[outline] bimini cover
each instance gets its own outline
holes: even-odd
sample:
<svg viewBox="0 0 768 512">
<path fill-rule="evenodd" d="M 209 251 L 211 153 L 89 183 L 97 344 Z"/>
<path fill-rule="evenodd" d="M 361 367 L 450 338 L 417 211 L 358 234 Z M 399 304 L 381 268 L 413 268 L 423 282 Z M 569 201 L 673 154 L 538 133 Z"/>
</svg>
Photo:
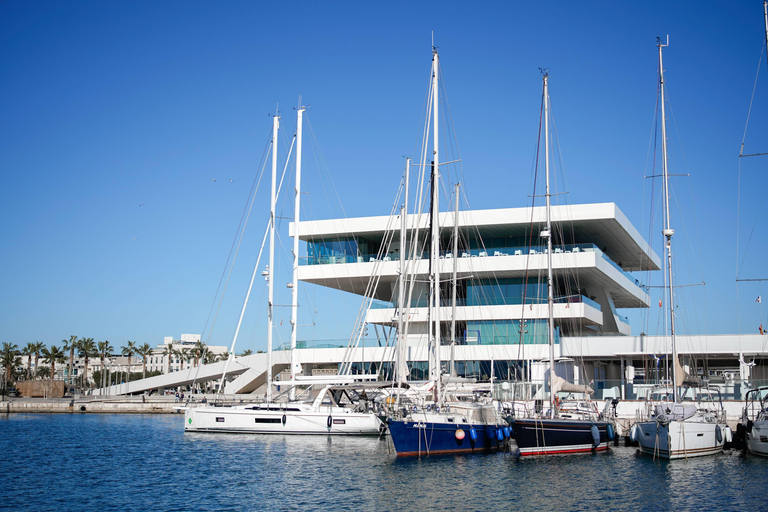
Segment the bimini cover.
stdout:
<svg viewBox="0 0 768 512">
<path fill-rule="evenodd" d="M 685 420 L 695 415 L 697 411 L 696 405 L 690 404 L 681 404 L 676 403 L 672 404 L 656 405 L 655 409 L 655 413 L 658 418 L 664 420 Z"/>
<path fill-rule="evenodd" d="M 553 382 L 553 393 L 556 393 L 560 391 L 568 392 L 581 393 L 585 393 L 590 395 L 594 393 L 594 391 L 590 386 L 584 385 L 577 385 L 569 382 L 565 379 L 555 374 Z"/>
</svg>

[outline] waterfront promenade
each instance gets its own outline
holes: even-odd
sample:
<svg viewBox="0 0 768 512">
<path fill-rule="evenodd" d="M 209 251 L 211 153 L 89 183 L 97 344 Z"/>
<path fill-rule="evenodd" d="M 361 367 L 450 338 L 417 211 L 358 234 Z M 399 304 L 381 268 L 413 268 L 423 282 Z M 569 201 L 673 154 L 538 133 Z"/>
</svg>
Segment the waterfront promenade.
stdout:
<svg viewBox="0 0 768 512">
<path fill-rule="evenodd" d="M 29 398 L 25 397 L 13 398 L 6 397 L 0 404 L 0 413 L 102 413 L 171 414 L 178 413 L 178 407 L 185 404 L 176 401 L 176 397 L 171 395 L 126 397 L 84 396 L 57 398 Z M 198 402 L 206 395 L 195 395 L 194 400 Z M 206 399 L 213 399 L 212 395 Z"/>
</svg>

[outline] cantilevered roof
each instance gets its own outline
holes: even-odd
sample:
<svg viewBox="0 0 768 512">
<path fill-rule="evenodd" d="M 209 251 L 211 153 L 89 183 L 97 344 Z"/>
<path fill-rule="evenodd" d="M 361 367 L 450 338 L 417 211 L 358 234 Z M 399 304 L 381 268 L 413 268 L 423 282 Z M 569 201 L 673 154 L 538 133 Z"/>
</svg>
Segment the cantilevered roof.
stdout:
<svg viewBox="0 0 768 512">
<path fill-rule="evenodd" d="M 588 204 L 557 206 L 552 206 L 552 224 L 572 234 L 575 243 L 593 243 L 615 262 L 627 271 L 660 270 L 660 259 L 615 203 Z M 458 228 L 466 233 L 475 233 L 483 237 L 491 237 L 524 235 L 532 224 L 540 230 L 545 221 L 545 207 L 533 207 L 467 211 L 458 212 Z M 377 216 L 300 222 L 300 238 L 305 241 L 352 238 L 361 237 L 380 240 L 388 230 L 399 228 L 399 220 L 386 216 Z M 410 214 L 408 220 L 408 230 L 419 226 L 423 230 L 428 226 L 428 215 Z M 454 214 L 450 212 L 440 213 L 440 225 L 454 227 Z M 293 235 L 294 223 L 290 223 L 290 230 Z"/>
</svg>

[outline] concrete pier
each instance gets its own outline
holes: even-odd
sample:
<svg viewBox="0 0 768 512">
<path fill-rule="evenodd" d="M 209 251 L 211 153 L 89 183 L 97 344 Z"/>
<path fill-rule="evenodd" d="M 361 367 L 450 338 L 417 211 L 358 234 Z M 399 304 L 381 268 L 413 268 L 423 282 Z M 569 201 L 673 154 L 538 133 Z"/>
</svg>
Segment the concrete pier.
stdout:
<svg viewBox="0 0 768 512">
<path fill-rule="evenodd" d="M 89 397 L 76 397 L 39 399 L 33 398 L 7 398 L 0 403 L 0 413 L 71 413 L 84 414 L 88 413 L 125 414 L 174 414 L 179 412 L 178 408 L 184 404 L 176 401 L 175 396 L 140 397 Z M 195 402 L 199 403 L 204 395 L 195 395 Z"/>
</svg>

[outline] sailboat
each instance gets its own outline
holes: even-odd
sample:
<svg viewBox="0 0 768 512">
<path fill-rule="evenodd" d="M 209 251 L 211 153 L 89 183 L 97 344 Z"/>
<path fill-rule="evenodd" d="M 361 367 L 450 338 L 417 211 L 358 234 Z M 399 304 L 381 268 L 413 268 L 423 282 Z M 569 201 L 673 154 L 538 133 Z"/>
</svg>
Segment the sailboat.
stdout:
<svg viewBox="0 0 768 512">
<path fill-rule="evenodd" d="M 406 274 L 403 256 L 406 250 L 401 246 L 401 271 L 397 350 L 398 388 L 397 400 L 385 418 L 397 456 L 415 456 L 483 452 L 501 449 L 510 434 L 510 429 L 504 424 L 490 401 L 446 401 L 444 384 L 459 380 L 442 374 L 441 351 L 440 279 L 439 172 L 439 148 L 438 97 L 439 55 L 434 46 L 432 54 L 431 109 L 433 128 L 433 149 L 431 169 L 431 187 L 432 196 L 430 226 L 431 235 L 429 285 L 429 337 L 430 381 L 424 388 L 432 395 L 431 400 L 423 400 L 423 405 L 406 407 L 399 401 L 402 395 L 401 387 L 406 373 L 405 348 L 407 325 L 403 321 L 403 311 L 411 301 L 405 298 Z M 405 239 L 405 222 L 407 210 L 401 210 L 403 217 L 401 232 L 401 244 Z M 456 280 L 455 265 L 452 280 Z M 406 171 L 406 184 L 409 168 L 407 164 Z"/>
<path fill-rule="evenodd" d="M 730 440 L 731 432 L 725 421 L 725 413 L 717 390 L 711 390 L 689 375 L 680 364 L 676 345 L 673 280 L 672 238 L 675 233 L 671 226 L 669 205 L 670 201 L 665 109 L 665 87 L 662 49 L 669 45 L 658 39 L 661 110 L 664 204 L 665 222 L 663 232 L 665 243 L 667 274 L 667 290 L 669 294 L 670 336 L 673 364 L 673 379 L 670 386 L 665 384 L 660 392 L 661 400 L 650 400 L 649 420 L 636 423 L 632 428 L 630 435 L 631 440 L 639 443 L 641 451 L 646 454 L 667 459 L 675 459 L 711 455 L 722 452 L 725 441 Z M 681 389 L 686 384 L 693 387 Z"/>
<path fill-rule="evenodd" d="M 754 388 L 748 390 L 745 396 L 745 407 L 743 408 L 741 421 L 737 426 L 737 438 L 742 439 L 748 452 L 759 456 L 768 456 L 768 387 L 763 386 Z M 740 354 L 740 368 L 743 381 L 751 380 L 751 367 L 755 366 L 755 362 L 745 363 L 743 354 Z M 764 1 L 764 44 L 768 45 L 768 1 Z M 739 157 L 764 156 L 766 153 L 744 154 L 744 140 Z M 768 280 L 763 278 L 740 279 L 737 275 L 737 282 L 742 281 L 763 282 Z M 767 332 L 763 329 L 761 314 L 761 323 L 759 329 L 761 336 Z M 762 303 L 762 298 L 760 294 L 755 302 Z"/>
<path fill-rule="evenodd" d="M 295 210 L 294 259 L 293 264 L 291 332 L 291 352 L 290 381 L 281 381 L 276 384 L 289 386 L 292 401 L 277 402 L 273 400 L 272 391 L 273 386 L 272 361 L 274 254 L 275 216 L 277 189 L 277 144 L 280 116 L 273 116 L 271 204 L 270 217 L 267 231 L 269 235 L 269 265 L 264 274 L 268 281 L 268 309 L 266 401 L 232 405 L 213 404 L 200 407 L 188 407 L 185 412 L 185 432 L 215 432 L 271 434 L 366 435 L 379 435 L 387 429 L 369 406 L 356 400 L 359 395 L 348 385 L 356 379 L 345 376 L 335 376 L 328 379 L 299 378 L 301 367 L 298 361 L 296 347 L 299 234 L 302 122 L 305 108 L 297 109 Z M 306 402 L 297 401 L 295 390 L 298 385 L 324 385 L 313 400 Z M 253 271 L 251 281 L 235 332 L 228 364 L 234 356 L 234 348 L 255 276 L 259 267 L 260 253 Z M 221 380 L 220 390 L 225 386 L 226 367 Z"/>
<path fill-rule="evenodd" d="M 548 72 L 543 73 L 543 104 L 545 145 L 546 213 L 546 227 L 539 235 L 547 241 L 547 271 L 548 323 L 550 407 L 548 411 L 521 418 L 510 416 L 508 420 L 513 432 L 513 436 L 517 444 L 520 456 L 547 455 L 607 451 L 614 434 L 612 424 L 604 420 L 594 403 L 589 400 L 566 400 L 561 403 L 558 399 L 558 392 L 576 393 L 590 395 L 594 392 L 589 386 L 576 385 L 555 374 L 554 343 L 555 334 L 553 309 L 554 301 L 554 290 L 552 264 L 553 251 L 552 238 L 549 149 L 549 113 Z"/>
</svg>

